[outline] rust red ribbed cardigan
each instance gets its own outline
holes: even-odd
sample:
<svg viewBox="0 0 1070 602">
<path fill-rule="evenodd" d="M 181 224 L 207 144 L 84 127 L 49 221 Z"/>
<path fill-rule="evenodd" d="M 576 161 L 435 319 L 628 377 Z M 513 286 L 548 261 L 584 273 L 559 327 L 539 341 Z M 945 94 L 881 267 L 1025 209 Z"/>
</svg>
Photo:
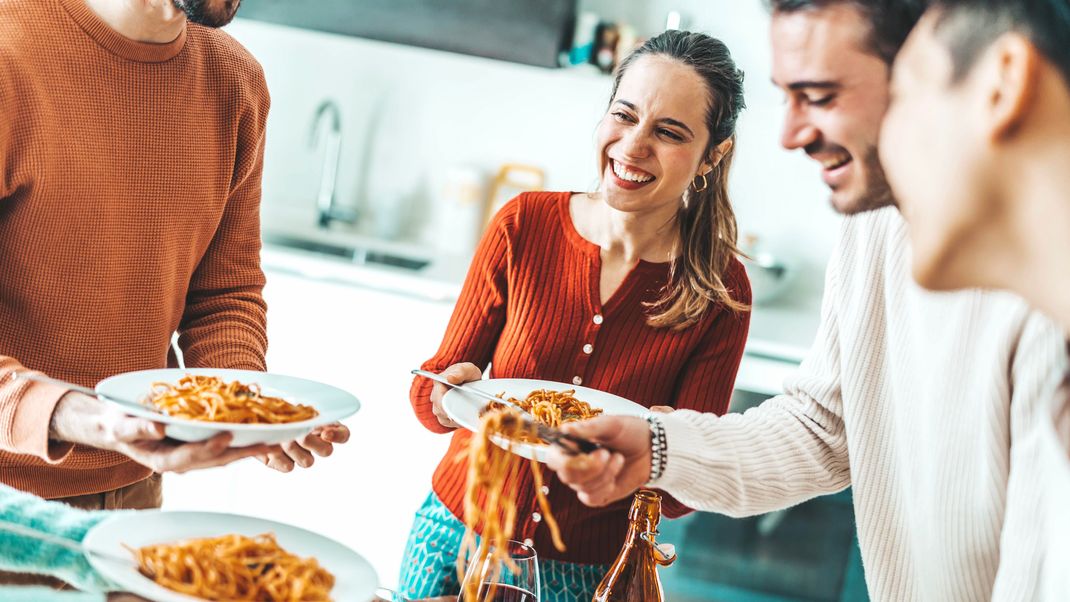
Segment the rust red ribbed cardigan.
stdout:
<svg viewBox="0 0 1070 602">
<path fill-rule="evenodd" d="M 497 214 L 479 246 L 439 350 L 422 368 L 437 372 L 457 362 L 471 362 L 482 367 L 492 364 L 491 378 L 535 378 L 580 384 L 619 395 L 644 405 L 665 405 L 721 414 L 727 410 L 749 326 L 749 313 L 735 313 L 718 305 L 696 325 L 681 332 L 648 326 L 643 303 L 657 300 L 668 277 L 668 263 L 639 262 L 604 306 L 599 302 L 600 247 L 582 238 L 573 225 L 569 211 L 570 192 L 544 192 L 520 194 Z M 546 558 L 581 563 L 611 563 L 624 541 L 628 500 L 598 509 L 583 506 L 572 491 L 548 473 L 549 500 L 568 549 L 563 555 L 554 549 L 544 524 L 531 521 L 535 498 L 530 470 L 521 471 L 518 539 L 532 539 L 539 554 Z M 472 434 L 458 429 L 433 478 L 433 490 L 454 514 L 461 518 L 468 463 L 454 461 L 458 453 L 466 449 Z M 431 431 L 446 433 L 431 411 L 431 381 L 417 377 L 411 389 L 411 401 L 418 418 Z M 733 259 L 723 279 L 736 300 L 750 304 L 750 287 L 742 264 Z M 662 506 L 666 516 L 675 517 L 691 511 L 668 497 Z"/>
</svg>

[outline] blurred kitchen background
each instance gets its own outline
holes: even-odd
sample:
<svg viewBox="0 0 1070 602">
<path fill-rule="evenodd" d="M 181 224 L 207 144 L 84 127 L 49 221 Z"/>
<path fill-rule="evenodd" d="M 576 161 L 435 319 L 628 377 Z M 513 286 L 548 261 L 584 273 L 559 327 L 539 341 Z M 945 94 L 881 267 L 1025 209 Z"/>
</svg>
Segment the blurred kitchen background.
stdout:
<svg viewBox="0 0 1070 602">
<path fill-rule="evenodd" d="M 408 402 L 409 375 L 438 345 L 473 249 L 490 212 L 514 194 L 529 188 L 587 191 L 597 187 L 593 133 L 609 99 L 612 64 L 635 43 L 668 27 L 703 31 L 725 40 L 746 76 L 747 108 L 740 122 L 731 193 L 752 262 L 748 264 L 757 303 L 732 409 L 738 412 L 775 394 L 806 352 L 817 326 L 824 267 L 839 225 L 813 163 L 779 148 L 783 96 L 771 85 L 768 16 L 761 2 L 730 0 L 244 0 L 238 19 L 227 28 L 263 64 L 272 99 L 263 182 L 264 267 L 268 277 L 270 370 L 324 381 L 354 391 L 365 405 L 349 422 L 355 438 L 312 468 L 283 475 L 247 463 L 166 479 L 166 507 L 239 512 L 283 520 L 331 535 L 368 557 L 386 586 L 394 586 L 412 515 L 429 490 L 431 473 L 448 443 L 417 424 Z M 662 540 L 676 544 L 680 560 L 662 573 L 671 600 L 865 600 L 849 491 L 772 514 L 740 521 L 702 512 L 664 525 Z"/>
</svg>

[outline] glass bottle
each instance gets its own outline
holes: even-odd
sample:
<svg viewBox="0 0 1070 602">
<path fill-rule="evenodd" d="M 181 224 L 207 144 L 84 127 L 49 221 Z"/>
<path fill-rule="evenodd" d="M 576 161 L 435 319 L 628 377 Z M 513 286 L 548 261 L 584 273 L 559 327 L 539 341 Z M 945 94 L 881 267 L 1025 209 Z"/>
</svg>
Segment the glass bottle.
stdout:
<svg viewBox="0 0 1070 602">
<path fill-rule="evenodd" d="M 629 524 L 625 542 L 617 558 L 597 588 L 592 602 L 663 602 L 664 597 L 657 570 L 658 566 L 670 566 L 676 558 L 673 546 L 656 544 L 657 526 L 661 516 L 661 496 L 651 490 L 640 490 L 635 495 L 629 513 Z"/>
</svg>

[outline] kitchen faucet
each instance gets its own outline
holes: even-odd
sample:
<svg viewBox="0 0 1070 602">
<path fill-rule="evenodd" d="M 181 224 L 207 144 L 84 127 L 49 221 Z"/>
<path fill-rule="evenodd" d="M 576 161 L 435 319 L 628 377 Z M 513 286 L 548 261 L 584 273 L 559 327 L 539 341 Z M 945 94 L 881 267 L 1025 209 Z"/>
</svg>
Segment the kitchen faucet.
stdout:
<svg viewBox="0 0 1070 602">
<path fill-rule="evenodd" d="M 330 118 L 324 141 L 325 146 L 322 171 L 317 201 L 318 224 L 320 228 L 328 228 L 332 221 L 339 221 L 350 224 L 355 223 L 357 215 L 354 210 L 335 207 L 335 201 L 341 140 L 340 111 L 336 103 L 329 99 L 323 101 L 317 108 L 311 130 L 310 144 L 314 149 L 318 144 L 322 128 L 321 123 L 326 117 Z"/>
</svg>

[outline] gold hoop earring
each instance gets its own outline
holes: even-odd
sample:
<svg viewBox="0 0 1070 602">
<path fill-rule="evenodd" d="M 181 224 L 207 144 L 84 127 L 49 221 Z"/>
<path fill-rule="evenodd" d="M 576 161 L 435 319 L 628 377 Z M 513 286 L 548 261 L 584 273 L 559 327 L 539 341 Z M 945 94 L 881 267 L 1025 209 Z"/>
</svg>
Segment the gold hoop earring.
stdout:
<svg viewBox="0 0 1070 602">
<path fill-rule="evenodd" d="M 708 182 L 705 174 L 701 174 L 694 179 L 691 184 L 691 187 L 694 192 L 701 192 L 706 190 L 708 186 Z M 696 186 L 695 180 L 701 179 L 702 183 L 701 187 Z"/>
</svg>

